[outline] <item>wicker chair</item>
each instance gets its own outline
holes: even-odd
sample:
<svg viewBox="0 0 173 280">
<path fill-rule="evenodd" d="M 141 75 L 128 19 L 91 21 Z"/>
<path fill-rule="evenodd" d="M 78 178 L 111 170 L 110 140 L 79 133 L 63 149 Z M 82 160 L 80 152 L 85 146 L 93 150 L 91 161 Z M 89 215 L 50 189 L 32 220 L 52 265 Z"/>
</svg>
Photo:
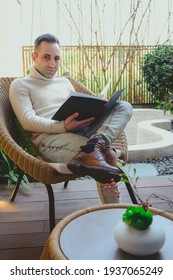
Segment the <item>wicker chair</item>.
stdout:
<svg viewBox="0 0 173 280">
<path fill-rule="evenodd" d="M 10 201 L 13 202 L 18 190 L 22 179 L 25 173 L 27 174 L 36 181 L 43 183 L 46 187 L 48 195 L 49 201 L 49 216 L 50 230 L 51 232 L 55 225 L 55 216 L 54 195 L 51 184 L 57 184 L 55 183 L 65 182 L 64 185 L 67 186 L 68 182 L 78 177 L 77 175 L 73 174 L 63 174 L 59 173 L 48 163 L 38 158 L 31 155 L 21 148 L 20 143 L 20 138 L 15 128 L 14 122 L 15 116 L 10 103 L 9 98 L 9 89 L 11 82 L 16 78 L 12 77 L 6 77 L 4 78 L 0 78 L 0 147 L 9 158 L 19 167 L 20 171 L 18 181 L 15 186 L 11 195 Z M 121 157 L 125 162 L 127 159 L 127 143 L 124 131 L 114 145 L 122 151 Z M 75 89 L 85 93 L 92 94 L 92 92 L 72 78 L 69 78 Z M 133 196 L 133 192 L 131 195 Z"/>
</svg>

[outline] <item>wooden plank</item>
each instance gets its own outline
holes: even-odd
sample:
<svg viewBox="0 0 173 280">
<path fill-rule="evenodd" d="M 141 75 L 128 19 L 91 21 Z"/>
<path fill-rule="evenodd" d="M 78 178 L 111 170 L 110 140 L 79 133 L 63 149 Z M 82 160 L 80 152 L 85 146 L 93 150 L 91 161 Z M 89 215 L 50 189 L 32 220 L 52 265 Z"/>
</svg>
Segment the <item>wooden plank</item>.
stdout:
<svg viewBox="0 0 173 280">
<path fill-rule="evenodd" d="M 13 212 L 30 211 L 43 211 L 45 208 L 45 201 L 37 202 L 38 201 L 34 202 L 30 201 L 29 203 L 23 202 L 20 203 L 16 202 L 9 202 L 1 201 L 0 206 L 0 212 Z"/>
<path fill-rule="evenodd" d="M 96 183 L 95 181 L 91 179 L 92 180 L 86 179 L 88 180 L 80 180 L 70 181 L 66 189 L 64 189 L 63 183 L 59 184 L 52 185 L 55 197 L 55 199 L 62 199 L 62 200 L 66 198 L 69 199 L 69 198 L 74 196 L 77 198 L 79 194 L 79 198 L 87 196 L 93 197 L 97 197 Z M 48 200 L 48 197 L 46 189 L 44 185 L 40 185 L 40 183 L 33 183 L 33 184 L 31 189 L 19 189 L 18 193 L 15 199 L 15 202 L 19 202 L 38 201 L 44 201 Z M 0 193 L 0 198 L 5 201 L 9 201 L 12 189 L 2 189 Z"/>
<path fill-rule="evenodd" d="M 56 208 L 55 210 L 57 219 L 62 219 L 64 216 L 82 208 L 87 207 L 98 204 L 102 204 L 101 203 L 99 198 L 93 199 L 95 198 L 91 199 L 84 199 L 65 201 L 56 201 L 55 204 Z M 14 215 L 14 212 L 7 212 L 1 213 L 0 220 L 1 223 L 6 222 L 14 222 L 28 221 L 47 220 L 48 218 L 48 203 L 44 211 L 29 211 L 17 212 L 17 215 Z"/>
<path fill-rule="evenodd" d="M 33 248 L 22 248 L 8 249 L 0 250 L 0 260 L 39 260 L 40 257 L 43 249 L 43 247 L 35 247 Z"/>
<path fill-rule="evenodd" d="M 161 196 L 162 195 L 168 196 L 171 199 L 173 199 L 173 186 L 165 186 L 162 188 L 155 188 L 157 187 L 150 189 L 152 188 L 137 188 L 137 194 L 142 195 L 144 195 L 148 196 L 153 193 L 154 193 Z M 128 191 L 126 189 L 120 188 L 119 189 L 120 193 L 126 195 L 128 195 Z"/>
<path fill-rule="evenodd" d="M 0 239 L 1 249 L 10 248 L 28 248 L 44 246 L 47 239 L 49 235 L 49 233 L 45 232 L 41 233 L 35 233 L 19 234 L 15 234 L 11 235 L 11 234 L 4 236 L 0 236 Z"/>
<path fill-rule="evenodd" d="M 55 200 L 64 200 L 77 199 L 92 198 L 96 198 L 98 197 L 98 193 L 97 190 L 92 190 L 90 191 L 74 191 L 76 192 L 70 191 L 58 192 L 54 192 L 54 196 Z M 21 204 L 30 202 L 29 203 L 33 202 L 33 206 L 34 204 L 34 202 L 39 204 L 44 201 L 48 201 L 48 197 L 47 193 L 41 192 L 43 191 L 37 192 L 33 191 L 33 193 L 29 195 L 25 196 L 22 194 L 17 194 L 17 196 L 14 202 L 14 204 L 19 205 L 23 205 Z M 9 203 L 9 197 L 7 196 L 3 197 L 5 196 L 1 197 L 1 201 L 3 201 Z M 1 202 L 0 204 L 0 212 L 1 210 Z M 11 204 L 13 204 L 12 202 Z"/>
<path fill-rule="evenodd" d="M 8 222 L 0 223 L 0 235 L 18 234 L 31 233 L 39 232 L 43 232 L 44 222 L 45 221 L 28 221 L 24 222 Z M 49 232 L 49 229 L 48 230 Z"/>
</svg>

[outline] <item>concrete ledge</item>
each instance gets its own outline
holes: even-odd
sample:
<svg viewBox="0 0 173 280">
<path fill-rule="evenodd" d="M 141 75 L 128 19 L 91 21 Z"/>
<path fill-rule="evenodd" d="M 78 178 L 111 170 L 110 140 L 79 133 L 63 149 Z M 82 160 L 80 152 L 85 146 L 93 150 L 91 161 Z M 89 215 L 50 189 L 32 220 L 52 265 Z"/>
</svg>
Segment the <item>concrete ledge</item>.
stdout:
<svg viewBox="0 0 173 280">
<path fill-rule="evenodd" d="M 172 156 L 173 154 L 173 133 L 169 131 L 166 131 L 171 129 L 171 120 L 167 119 L 162 119 L 158 120 L 152 120 L 142 121 L 137 124 L 137 129 L 136 144 L 134 145 L 129 145 L 128 148 L 128 158 L 129 162 L 131 162 L 152 159 L 156 159 L 161 158 L 167 156 Z"/>
<path fill-rule="evenodd" d="M 153 109 L 133 109 L 133 114 L 125 129 L 125 132 L 127 136 L 128 144 L 129 145 L 133 145 L 138 143 L 136 143 L 137 135 L 137 127 L 140 122 L 154 120 L 164 119 L 168 119 L 168 117 L 166 117 L 163 110 Z"/>
</svg>

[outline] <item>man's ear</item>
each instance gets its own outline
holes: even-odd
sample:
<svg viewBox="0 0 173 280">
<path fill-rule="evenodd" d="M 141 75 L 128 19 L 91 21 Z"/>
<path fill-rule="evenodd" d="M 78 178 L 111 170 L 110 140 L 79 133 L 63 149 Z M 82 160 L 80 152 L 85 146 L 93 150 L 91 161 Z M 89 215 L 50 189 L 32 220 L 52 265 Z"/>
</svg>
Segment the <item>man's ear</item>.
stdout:
<svg viewBox="0 0 173 280">
<path fill-rule="evenodd" d="M 32 55 L 32 59 L 34 62 L 37 56 L 35 52 L 33 52 Z"/>
</svg>

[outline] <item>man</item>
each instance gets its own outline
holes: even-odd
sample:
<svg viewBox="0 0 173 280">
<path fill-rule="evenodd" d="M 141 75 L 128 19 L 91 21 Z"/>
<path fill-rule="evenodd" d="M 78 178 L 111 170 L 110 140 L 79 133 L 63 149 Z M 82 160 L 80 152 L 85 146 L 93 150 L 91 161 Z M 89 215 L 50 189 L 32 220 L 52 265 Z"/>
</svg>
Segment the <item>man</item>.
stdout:
<svg viewBox="0 0 173 280">
<path fill-rule="evenodd" d="M 38 147 L 40 155 L 47 161 L 54 162 L 66 163 L 70 171 L 81 176 L 88 175 L 101 182 L 109 182 L 113 177 L 117 182 L 120 178 L 121 170 L 115 165 L 116 157 L 115 152 L 110 147 L 111 143 L 116 139 L 125 127 L 131 116 L 132 112 L 132 106 L 127 102 L 122 101 L 116 103 L 114 107 L 109 114 L 96 125 L 93 124 L 95 118 L 90 118 L 80 121 L 76 119 L 79 114 L 77 112 L 67 118 L 63 121 L 58 121 L 52 120 L 53 115 L 66 99 L 71 91 L 75 91 L 72 85 L 68 79 L 64 77 L 53 77 L 58 69 L 61 56 L 61 48 L 58 40 L 53 34 L 43 34 L 35 40 L 34 52 L 32 53 L 33 64 L 30 69 L 30 76 L 23 78 L 19 78 L 13 81 L 10 88 L 10 100 L 14 111 L 18 119 L 25 130 L 32 132 L 32 142 Z"/>
</svg>

